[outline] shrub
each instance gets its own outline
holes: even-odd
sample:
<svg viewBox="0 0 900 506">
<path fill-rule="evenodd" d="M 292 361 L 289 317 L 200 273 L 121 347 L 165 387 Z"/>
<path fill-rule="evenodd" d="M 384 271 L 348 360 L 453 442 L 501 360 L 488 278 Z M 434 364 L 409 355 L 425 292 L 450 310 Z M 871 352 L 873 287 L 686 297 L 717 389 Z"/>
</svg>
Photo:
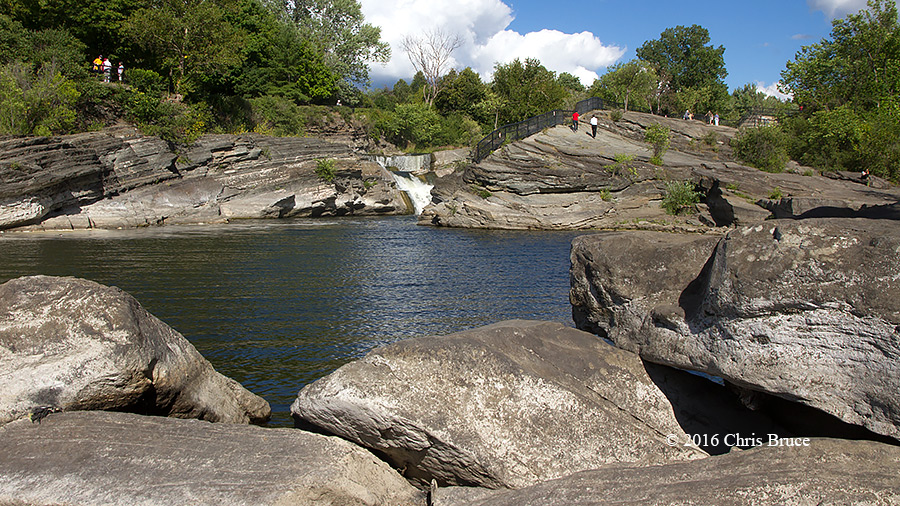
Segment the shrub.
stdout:
<svg viewBox="0 0 900 506">
<path fill-rule="evenodd" d="M 661 206 L 669 215 L 678 215 L 687 212 L 695 212 L 695 206 L 700 200 L 700 194 L 696 191 L 693 183 L 689 181 L 674 181 L 666 184 L 666 192 L 661 202 Z"/>
<path fill-rule="evenodd" d="M 123 77 L 130 86 L 144 93 L 155 96 L 160 96 L 164 92 L 166 87 L 164 78 L 154 71 L 135 68 L 136 69 L 128 69 L 126 73 Z"/>
<path fill-rule="evenodd" d="M 36 73 L 32 73 L 29 66 L 13 63 L 0 68 L 0 133 L 7 134 L 27 135 L 32 134 L 46 136 L 53 134 L 69 133 L 74 127 L 76 116 L 75 107 L 80 94 L 74 83 L 50 66 L 44 66 Z"/>
<path fill-rule="evenodd" d="M 617 122 L 621 120 L 623 116 L 623 112 L 620 110 L 616 109 L 611 111 L 610 110 L 609 116 L 612 122 Z"/>
<path fill-rule="evenodd" d="M 662 158 L 670 144 L 670 133 L 669 128 L 658 123 L 654 123 L 648 127 L 645 133 L 645 141 L 649 143 L 653 146 L 653 156 L 650 161 L 656 165 L 662 165 Z"/>
<path fill-rule="evenodd" d="M 322 180 L 326 182 L 332 182 L 335 177 L 335 161 L 331 159 L 326 159 L 317 159 L 316 161 L 315 174 Z"/>
<path fill-rule="evenodd" d="M 768 172 L 782 172 L 789 159 L 787 148 L 787 141 L 785 135 L 778 126 L 759 126 L 761 127 L 743 129 L 732 139 L 731 143 L 737 157 L 750 165 Z"/>
<path fill-rule="evenodd" d="M 270 135 L 285 136 L 303 136 L 305 132 L 306 121 L 304 111 L 293 102 L 282 97 L 272 96 L 264 96 L 250 99 L 251 119 L 255 125 L 254 131 L 264 131 Z"/>
</svg>

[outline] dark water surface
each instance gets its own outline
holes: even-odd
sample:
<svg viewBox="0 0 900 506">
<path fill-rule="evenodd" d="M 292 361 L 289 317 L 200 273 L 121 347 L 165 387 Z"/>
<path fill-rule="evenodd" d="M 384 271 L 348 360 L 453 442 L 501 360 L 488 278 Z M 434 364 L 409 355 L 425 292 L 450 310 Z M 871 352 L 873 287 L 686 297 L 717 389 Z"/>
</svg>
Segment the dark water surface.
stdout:
<svg viewBox="0 0 900 506">
<path fill-rule="evenodd" d="M 272 403 L 274 425 L 290 425 L 289 406 L 301 387 L 379 345 L 410 337 L 445 334 L 513 318 L 552 320 L 572 326 L 568 294 L 569 245 L 577 232 L 518 232 L 455 230 L 416 226 L 411 216 L 330 220 L 270 221 L 130 230 L 0 235 L 0 282 L 19 276 L 37 274 L 80 277 L 119 287 L 134 295 L 146 309 L 183 334 L 221 372 Z"/>
</svg>

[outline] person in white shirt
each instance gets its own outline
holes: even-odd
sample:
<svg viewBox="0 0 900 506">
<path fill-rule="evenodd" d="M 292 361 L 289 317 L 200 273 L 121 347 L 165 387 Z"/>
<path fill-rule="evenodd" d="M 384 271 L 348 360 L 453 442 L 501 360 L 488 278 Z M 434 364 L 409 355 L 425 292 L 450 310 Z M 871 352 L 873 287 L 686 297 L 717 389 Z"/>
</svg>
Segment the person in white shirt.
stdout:
<svg viewBox="0 0 900 506">
<path fill-rule="evenodd" d="M 590 122 L 592 133 L 592 137 L 596 139 L 596 135 L 598 124 L 598 120 L 596 116 L 592 115 Z"/>
</svg>

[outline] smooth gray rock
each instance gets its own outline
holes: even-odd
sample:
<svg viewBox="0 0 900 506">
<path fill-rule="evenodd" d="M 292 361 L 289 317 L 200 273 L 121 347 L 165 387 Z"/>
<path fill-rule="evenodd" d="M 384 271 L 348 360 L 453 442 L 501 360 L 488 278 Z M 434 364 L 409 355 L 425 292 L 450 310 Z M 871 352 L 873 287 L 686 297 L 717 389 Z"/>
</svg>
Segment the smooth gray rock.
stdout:
<svg viewBox="0 0 900 506">
<path fill-rule="evenodd" d="M 0 285 L 0 425 L 22 417 L 43 406 L 66 410 L 104 410 L 127 411 L 236 423 L 263 422 L 270 416 L 270 407 L 266 401 L 243 388 L 239 383 L 218 373 L 183 336 L 145 310 L 133 297 L 121 290 L 83 279 L 35 276 L 15 279 Z"/>
<path fill-rule="evenodd" d="M 825 439 L 811 439 L 808 446 L 770 447 L 765 437 L 763 445 L 752 450 L 687 462 L 650 467 L 636 467 L 628 465 L 610 465 L 513 491 L 495 491 L 491 493 L 465 490 L 439 489 L 435 496 L 434 506 L 535 506 L 604 505 L 720 505 L 724 506 L 889 505 L 900 504 L 900 448 L 875 442 Z"/>
<path fill-rule="evenodd" d="M 435 478 L 439 484 L 476 485 L 491 488 L 520 487 L 612 462 L 628 462 L 649 465 L 704 457 L 706 453 L 692 445 L 669 446 L 666 437 L 674 433 L 682 442 L 687 440 L 667 397 L 653 381 L 636 355 L 617 349 L 587 333 L 550 322 L 512 321 L 450 335 L 404 340 L 376 350 L 302 389 L 290 410 L 301 427 L 312 426 L 379 452 L 409 478 L 426 484 Z"/>
<path fill-rule="evenodd" d="M 687 238 L 664 234 L 596 235 L 573 241 L 571 294 L 577 326 L 608 337 L 618 346 L 638 353 L 646 360 L 676 367 L 706 372 L 748 389 L 766 392 L 825 411 L 844 421 L 900 440 L 900 300 L 895 295 L 900 289 L 900 228 L 894 220 L 846 219 L 771 220 L 734 230 L 714 246 L 708 237 Z"/>
<path fill-rule="evenodd" d="M 342 440 L 291 429 L 265 429 L 260 427 L 105 412 L 52 413 L 37 424 L 23 419 L 0 428 L 0 504 L 57 505 L 61 504 L 143 506 L 226 505 L 424 505 L 424 496 L 388 466 L 366 451 Z"/>
</svg>

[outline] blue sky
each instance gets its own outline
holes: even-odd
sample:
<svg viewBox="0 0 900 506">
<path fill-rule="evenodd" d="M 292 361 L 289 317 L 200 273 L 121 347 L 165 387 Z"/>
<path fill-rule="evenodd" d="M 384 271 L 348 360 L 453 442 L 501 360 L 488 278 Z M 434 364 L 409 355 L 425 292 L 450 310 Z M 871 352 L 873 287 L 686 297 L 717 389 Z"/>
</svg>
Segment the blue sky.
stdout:
<svg viewBox="0 0 900 506">
<path fill-rule="evenodd" d="M 391 84 L 400 78 L 409 78 L 414 71 L 399 43 L 404 36 L 418 31 L 439 29 L 460 35 L 464 45 L 455 52 L 453 66 L 459 68 L 470 66 L 488 80 L 495 63 L 505 63 L 515 58 L 536 57 L 550 70 L 572 73 L 588 84 L 609 65 L 634 58 L 636 49 L 646 41 L 658 38 L 664 29 L 681 25 L 698 24 L 709 30 L 712 44 L 725 46 L 726 82 L 732 90 L 750 82 L 772 91 L 787 61 L 792 60 L 799 49 L 830 35 L 832 19 L 865 7 L 865 0 L 757 0 L 753 2 L 716 1 L 598 0 L 360 0 L 367 21 L 382 27 L 382 39 L 392 44 L 393 58 L 386 66 L 372 65 L 371 72 L 375 85 Z"/>
</svg>

